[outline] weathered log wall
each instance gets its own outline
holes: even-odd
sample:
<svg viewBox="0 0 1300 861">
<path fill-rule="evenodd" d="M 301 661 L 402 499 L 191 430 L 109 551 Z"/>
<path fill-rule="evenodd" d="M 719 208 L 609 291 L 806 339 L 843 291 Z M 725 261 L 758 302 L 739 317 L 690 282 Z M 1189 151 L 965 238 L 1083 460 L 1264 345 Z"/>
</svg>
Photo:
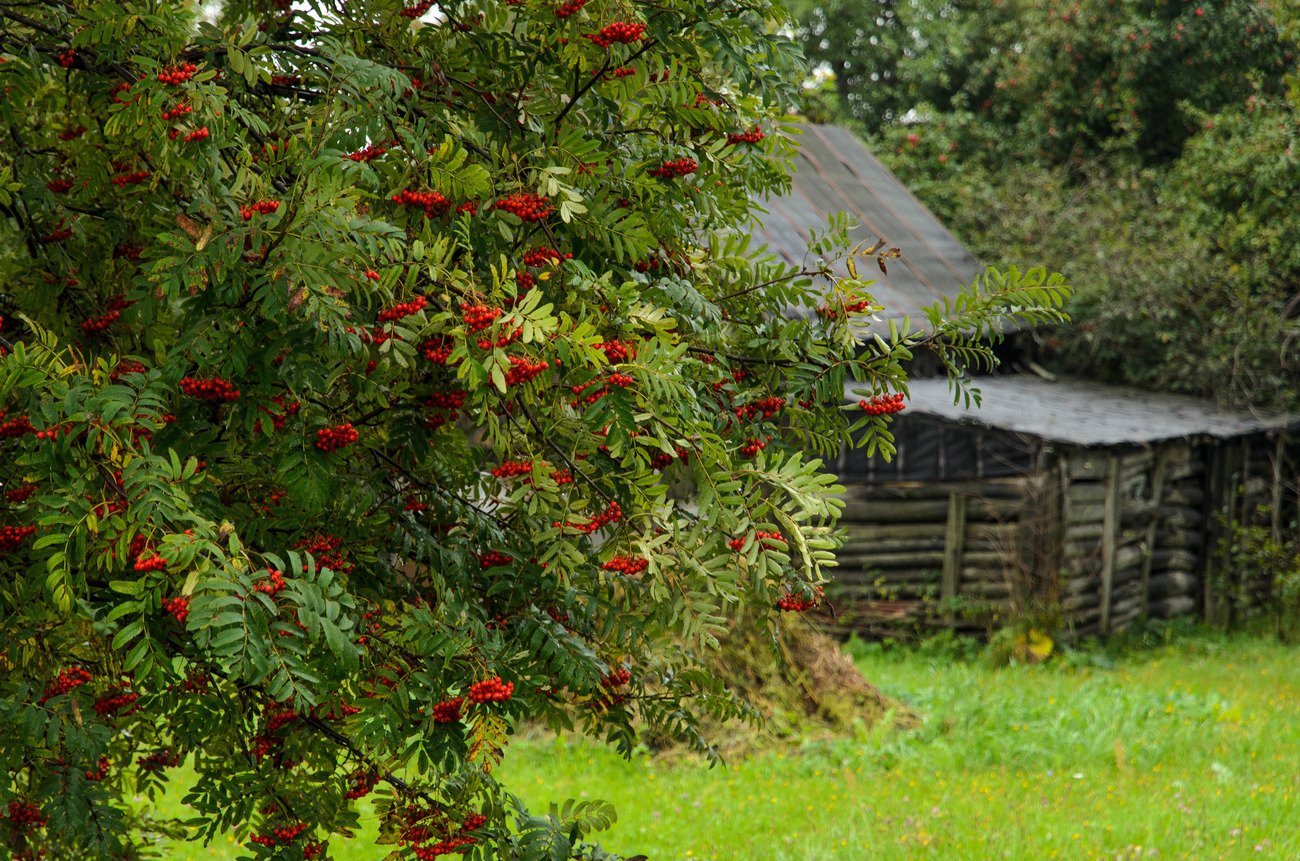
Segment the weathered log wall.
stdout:
<svg viewBox="0 0 1300 861">
<path fill-rule="evenodd" d="M 1044 450 L 1024 475 L 953 482 L 854 483 L 846 493 L 843 525 L 849 537 L 840 555 L 839 582 L 831 589 L 835 628 L 869 633 L 894 632 L 901 627 L 949 627 L 964 630 L 988 629 L 1049 599 L 1059 610 L 1067 631 L 1075 637 L 1108 634 L 1146 618 L 1168 618 L 1202 612 L 1212 619 L 1244 612 L 1267 601 L 1270 585 L 1248 572 L 1227 570 L 1221 557 L 1222 518 L 1251 521 L 1261 504 L 1280 508 L 1283 470 L 1277 438 L 1260 436 L 1221 443 L 1171 441 L 1150 447 Z M 1234 610 L 1218 596 L 1227 586 L 1235 589 Z"/>
</svg>

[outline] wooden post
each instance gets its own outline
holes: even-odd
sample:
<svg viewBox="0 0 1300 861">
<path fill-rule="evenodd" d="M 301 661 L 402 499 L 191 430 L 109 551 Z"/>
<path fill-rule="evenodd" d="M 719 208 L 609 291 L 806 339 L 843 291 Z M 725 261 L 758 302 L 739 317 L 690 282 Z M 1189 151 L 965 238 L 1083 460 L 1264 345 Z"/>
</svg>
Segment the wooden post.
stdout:
<svg viewBox="0 0 1300 861">
<path fill-rule="evenodd" d="M 1110 633 L 1110 620 L 1112 605 L 1113 585 L 1120 516 L 1120 490 L 1119 483 L 1120 461 L 1118 454 L 1112 453 L 1109 459 L 1109 466 L 1106 480 L 1102 538 L 1103 554 L 1101 576 L 1101 600 L 1100 631 L 1103 635 Z"/>
<path fill-rule="evenodd" d="M 1271 491 L 1271 535 L 1276 541 L 1281 539 L 1282 478 L 1284 453 L 1284 436 L 1280 433 L 1274 434 L 1275 449 L 1273 459 L 1273 479 Z"/>
<path fill-rule="evenodd" d="M 1159 528 L 1161 520 L 1160 508 L 1162 503 L 1166 468 L 1170 444 L 1165 444 L 1157 451 L 1154 465 L 1150 498 L 1151 504 L 1151 519 L 1148 524 L 1145 542 L 1146 555 L 1143 561 L 1141 570 L 1142 618 L 1147 618 L 1149 614 L 1150 597 L 1149 586 L 1153 560 L 1159 535 Z"/>
<path fill-rule="evenodd" d="M 950 492 L 944 550 L 940 597 L 944 600 L 957 597 L 966 529 L 967 509 L 967 496 L 955 490 Z"/>
</svg>

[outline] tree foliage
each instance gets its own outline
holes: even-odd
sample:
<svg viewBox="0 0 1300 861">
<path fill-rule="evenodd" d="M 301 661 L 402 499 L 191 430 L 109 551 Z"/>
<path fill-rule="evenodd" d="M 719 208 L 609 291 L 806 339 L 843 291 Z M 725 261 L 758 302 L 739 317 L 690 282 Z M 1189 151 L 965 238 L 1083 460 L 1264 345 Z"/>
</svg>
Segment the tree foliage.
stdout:
<svg viewBox="0 0 1300 861">
<path fill-rule="evenodd" d="M 1079 289 L 1073 309 L 1077 325 L 1052 334 L 1047 342 L 1060 367 L 1116 380 L 1216 397 L 1232 402 L 1294 406 L 1300 387 L 1300 297 L 1295 249 L 1300 246 L 1300 226 L 1289 203 L 1300 191 L 1296 65 L 1298 25 L 1293 4 L 1248 0 L 1205 2 L 1011 0 L 994 4 L 931 0 L 893 0 L 856 4 L 799 0 L 804 47 L 833 73 L 830 96 L 815 89 L 812 100 L 827 115 L 856 123 L 871 137 L 873 147 L 914 191 L 988 262 L 1034 258 L 1064 272 Z"/>
<path fill-rule="evenodd" d="M 585 838 L 613 820 L 603 803 L 569 803 L 531 814 L 492 777 L 515 724 L 525 718 L 599 734 L 629 752 L 641 727 L 708 746 L 698 719 L 748 714 L 706 660 L 738 606 L 811 605 L 834 560 L 836 503 L 822 459 L 849 444 L 888 444 L 888 419 L 844 404 L 846 386 L 869 398 L 906 386 L 900 363 L 915 349 L 936 348 L 954 364 L 992 358 L 973 338 L 999 314 L 1058 318 L 1065 291 L 1058 277 L 999 275 L 974 286 L 934 332 L 873 333 L 867 281 L 823 277 L 845 252 L 846 222 L 833 219 L 801 269 L 751 246 L 746 229 L 762 196 L 783 189 L 796 139 L 784 122 L 802 61 L 769 1 L 451 0 L 439 4 L 227 2 L 213 9 L 149 0 L 0 4 L 0 118 L 11 142 L 0 154 L 1 470 L 4 488 L 0 750 L 5 847 L 19 857 L 142 857 L 158 833 L 209 839 L 232 828 L 252 858 L 320 858 L 359 822 L 354 800 L 374 791 L 385 843 L 402 857 L 611 858 Z M 193 765 L 192 821 L 160 824 L 123 800 L 138 792 L 152 797 L 178 763 Z"/>
</svg>

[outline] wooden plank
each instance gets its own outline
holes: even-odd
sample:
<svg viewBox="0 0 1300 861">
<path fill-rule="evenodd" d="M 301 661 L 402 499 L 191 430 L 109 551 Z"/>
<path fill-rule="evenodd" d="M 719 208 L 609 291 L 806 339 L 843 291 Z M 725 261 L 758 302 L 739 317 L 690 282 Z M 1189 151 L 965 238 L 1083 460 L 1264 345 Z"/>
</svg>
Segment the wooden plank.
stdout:
<svg viewBox="0 0 1300 861">
<path fill-rule="evenodd" d="M 1142 587 L 1142 617 L 1147 617 L 1149 610 L 1149 587 L 1154 556 L 1159 535 L 1160 520 L 1159 516 L 1153 516 L 1148 524 L 1145 539 L 1145 556 L 1142 563 L 1141 575 Z M 1150 499 L 1155 511 L 1159 510 L 1164 490 L 1165 474 L 1171 446 L 1162 446 L 1158 452 L 1154 463 Z"/>
<path fill-rule="evenodd" d="M 957 587 L 960 574 L 966 529 L 967 497 L 963 494 L 955 492 L 950 494 L 941 583 L 941 599 L 955 598 L 958 594 Z"/>
<path fill-rule="evenodd" d="M 1103 634 L 1109 633 L 1117 541 L 1120 517 L 1119 471 L 1120 467 L 1119 456 L 1111 454 L 1107 479 L 1107 493 L 1104 506 L 1102 545 L 1103 543 L 1101 578 L 1101 607 L 1100 628 Z"/>
</svg>

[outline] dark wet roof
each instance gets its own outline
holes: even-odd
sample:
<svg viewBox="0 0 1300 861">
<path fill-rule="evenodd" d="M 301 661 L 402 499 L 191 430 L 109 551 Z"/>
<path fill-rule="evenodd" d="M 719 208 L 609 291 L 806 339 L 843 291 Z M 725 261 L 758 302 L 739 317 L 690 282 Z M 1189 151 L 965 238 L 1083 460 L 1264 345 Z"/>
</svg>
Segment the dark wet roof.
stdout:
<svg viewBox="0 0 1300 861">
<path fill-rule="evenodd" d="M 980 408 L 955 403 L 946 378 L 915 379 L 909 383 L 908 414 L 925 415 L 1033 436 L 1049 441 L 1080 446 L 1103 446 L 1195 437 L 1229 438 L 1257 432 L 1300 427 L 1300 415 L 1229 409 L 1201 399 L 1073 379 L 1061 379 L 1051 382 L 1033 376 L 1009 375 L 976 377 L 975 384 L 983 394 Z"/>
<path fill-rule="evenodd" d="M 802 125 L 792 191 L 786 196 L 762 202 L 768 212 L 754 237 L 794 266 L 803 264 L 810 231 L 824 231 L 829 214 L 844 211 L 859 224 L 849 236 L 870 245 L 882 236 L 889 245 L 901 249 L 902 259 L 887 261 L 888 274 L 882 274 L 869 262 L 858 267 L 861 276 L 878 278 L 870 291 L 885 309 L 881 316 L 887 319 L 911 318 L 914 328 L 925 328 L 922 310 L 943 297 L 955 297 L 960 287 L 970 284 L 983 269 L 975 258 L 851 132 L 836 126 Z"/>
</svg>

